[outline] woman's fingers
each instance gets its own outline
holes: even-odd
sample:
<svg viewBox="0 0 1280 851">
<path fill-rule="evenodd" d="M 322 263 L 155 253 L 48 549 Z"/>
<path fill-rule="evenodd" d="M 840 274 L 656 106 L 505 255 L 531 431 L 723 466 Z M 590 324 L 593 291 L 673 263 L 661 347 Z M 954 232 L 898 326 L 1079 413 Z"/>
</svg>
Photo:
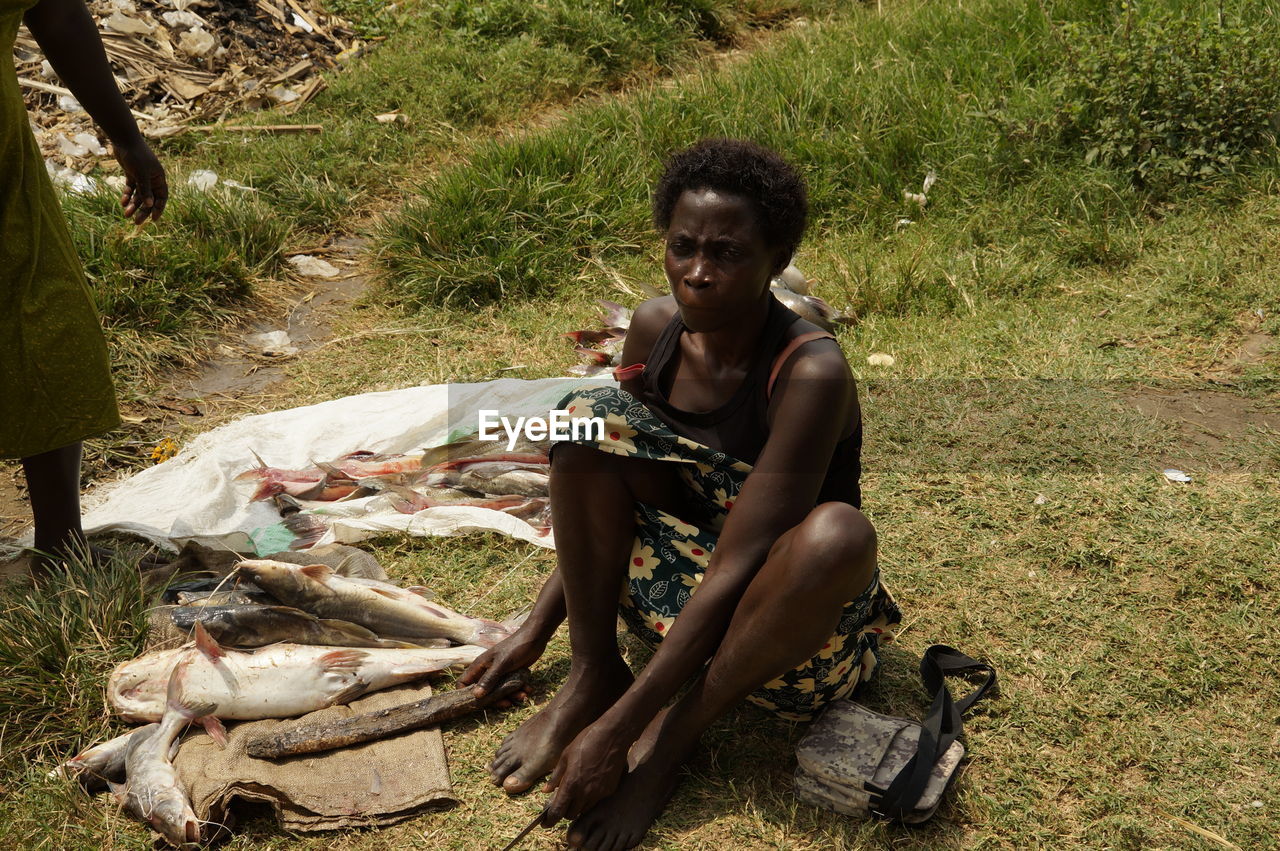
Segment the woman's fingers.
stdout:
<svg viewBox="0 0 1280 851">
<path fill-rule="evenodd" d="M 471 685 L 481 678 L 482 674 L 492 666 L 494 654 L 493 650 L 488 650 L 475 659 L 458 678 L 458 682 L 463 685 Z M 479 686 L 476 690 L 478 695 L 483 689 Z"/>
<path fill-rule="evenodd" d="M 153 221 L 157 221 L 166 207 L 169 193 L 166 174 L 161 166 L 157 163 L 155 172 L 152 177 L 152 190 L 154 202 L 151 217 Z"/>
</svg>

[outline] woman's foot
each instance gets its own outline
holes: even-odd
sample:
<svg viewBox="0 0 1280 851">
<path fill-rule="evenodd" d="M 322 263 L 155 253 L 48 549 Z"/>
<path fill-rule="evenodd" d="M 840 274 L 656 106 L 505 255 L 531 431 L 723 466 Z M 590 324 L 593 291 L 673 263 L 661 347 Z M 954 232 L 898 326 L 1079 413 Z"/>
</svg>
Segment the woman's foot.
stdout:
<svg viewBox="0 0 1280 851">
<path fill-rule="evenodd" d="M 505 739 L 490 766 L 490 774 L 495 785 L 500 785 L 510 794 L 517 794 L 525 791 L 554 768 L 564 749 L 584 729 L 610 708 L 632 683 L 633 675 L 624 662 L 619 658 L 601 667 L 575 666 L 563 686 L 546 706 Z"/>
<path fill-rule="evenodd" d="M 642 736 L 633 746 L 629 755 L 629 770 L 614 793 L 587 812 L 571 825 L 567 838 L 569 848 L 620 851 L 638 846 L 651 826 L 665 809 L 679 782 L 681 767 L 691 753 L 696 742 L 670 742 L 671 737 L 662 735 L 665 711 L 652 721 Z"/>
</svg>

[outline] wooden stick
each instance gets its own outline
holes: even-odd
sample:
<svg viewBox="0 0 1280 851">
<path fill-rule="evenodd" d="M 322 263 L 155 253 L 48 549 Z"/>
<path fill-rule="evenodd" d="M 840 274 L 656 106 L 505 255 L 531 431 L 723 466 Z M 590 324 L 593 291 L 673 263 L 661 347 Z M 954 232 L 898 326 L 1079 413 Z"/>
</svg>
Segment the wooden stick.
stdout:
<svg viewBox="0 0 1280 851">
<path fill-rule="evenodd" d="M 411 703 L 370 712 L 331 722 L 299 725 L 281 732 L 259 735 L 246 743 L 249 756 L 271 759 L 325 751 L 438 725 L 462 716 L 509 696 L 527 685 L 524 671 L 510 674 L 493 690 L 483 698 L 476 698 L 470 687 L 460 688 Z"/>
<path fill-rule="evenodd" d="M 75 97 L 73 92 L 65 87 L 44 83 L 40 81 L 19 77 L 18 80 L 19 85 L 52 94 L 69 96 L 73 98 Z M 134 118 L 148 121 L 152 120 L 151 116 L 145 114 L 131 109 L 130 111 Z"/>
<path fill-rule="evenodd" d="M 323 125 L 307 124 L 288 124 L 286 125 L 210 125 L 196 126 L 189 129 L 201 132 L 215 132 L 219 131 L 234 132 L 268 132 L 281 133 L 312 132 L 319 133 L 323 131 Z"/>
</svg>

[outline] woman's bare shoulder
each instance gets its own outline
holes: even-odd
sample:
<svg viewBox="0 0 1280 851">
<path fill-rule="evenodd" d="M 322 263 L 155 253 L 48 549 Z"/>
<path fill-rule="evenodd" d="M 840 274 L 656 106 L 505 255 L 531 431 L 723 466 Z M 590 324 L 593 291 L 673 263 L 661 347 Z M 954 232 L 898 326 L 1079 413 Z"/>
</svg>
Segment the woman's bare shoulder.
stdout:
<svg viewBox="0 0 1280 851">
<path fill-rule="evenodd" d="M 624 363 L 646 362 L 654 344 L 678 310 L 673 297 L 669 295 L 647 300 L 639 305 L 634 312 L 628 329 L 624 353 Z"/>
</svg>

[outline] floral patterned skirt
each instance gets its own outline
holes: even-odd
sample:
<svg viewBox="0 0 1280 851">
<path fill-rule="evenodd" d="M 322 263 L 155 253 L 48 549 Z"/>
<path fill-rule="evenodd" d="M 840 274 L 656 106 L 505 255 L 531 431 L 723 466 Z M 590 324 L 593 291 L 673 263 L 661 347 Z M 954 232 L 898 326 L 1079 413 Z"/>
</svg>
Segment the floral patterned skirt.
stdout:
<svg viewBox="0 0 1280 851">
<path fill-rule="evenodd" d="M 637 532 L 630 559 L 629 578 L 621 599 L 621 616 L 631 632 L 652 648 L 660 642 L 701 582 L 726 516 L 752 468 L 747 464 L 675 433 L 636 398 L 619 388 L 610 386 L 576 391 L 558 405 L 573 417 L 597 416 L 605 421 L 604 439 L 577 441 L 612 454 L 674 462 L 692 494 L 690 516 L 679 518 L 645 504 L 636 504 Z M 830 701 L 850 696 L 876 670 L 880 645 L 892 641 L 902 615 L 877 573 L 865 591 L 845 605 L 835 632 L 816 656 L 753 692 L 748 699 L 787 720 L 809 721 Z"/>
</svg>

